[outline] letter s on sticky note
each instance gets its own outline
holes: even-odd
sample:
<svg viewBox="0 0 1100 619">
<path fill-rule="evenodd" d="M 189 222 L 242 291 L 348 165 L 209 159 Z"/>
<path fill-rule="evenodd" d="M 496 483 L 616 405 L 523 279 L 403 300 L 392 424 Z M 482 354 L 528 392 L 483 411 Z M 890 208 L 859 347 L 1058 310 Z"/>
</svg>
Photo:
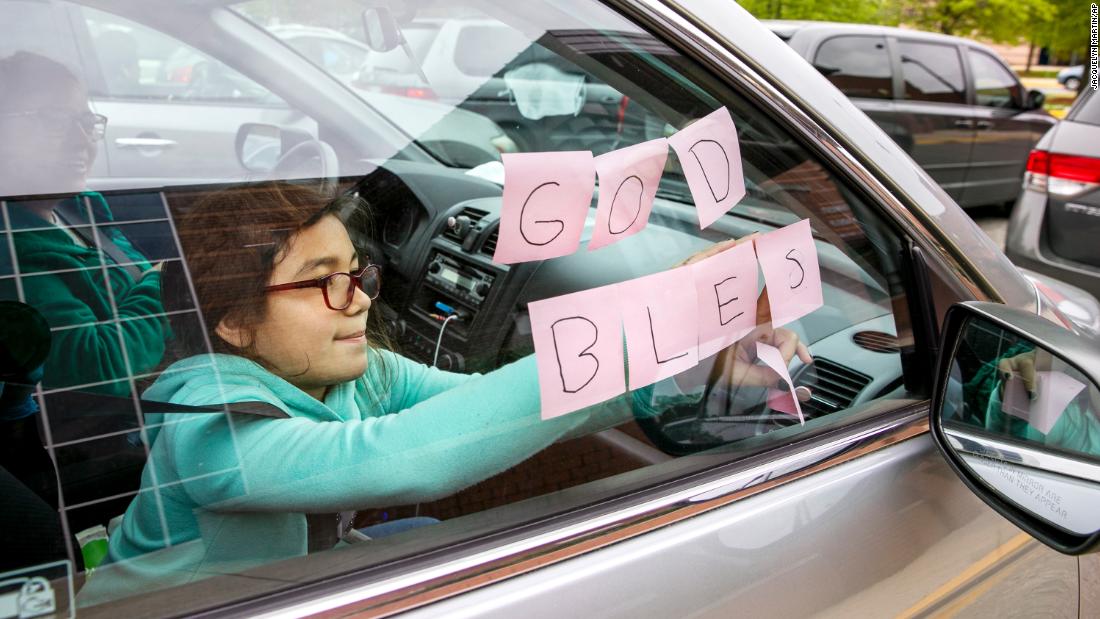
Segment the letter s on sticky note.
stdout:
<svg viewBox="0 0 1100 619">
<path fill-rule="evenodd" d="M 764 278 L 771 310 L 772 328 L 778 328 L 814 311 L 823 305 L 822 285 L 817 252 L 809 221 L 805 219 L 796 223 L 755 238 L 756 252 Z"/>
<path fill-rule="evenodd" d="M 606 286 L 529 303 L 529 311 L 538 371 L 542 419 L 551 419 L 612 398 L 625 392 L 625 377 L 621 317 L 617 306 L 615 286 Z"/>
<path fill-rule="evenodd" d="M 566 255 L 577 251 L 595 186 L 595 167 L 591 151 L 568 151 L 564 152 L 508 153 L 502 155 L 505 177 L 498 242 L 493 257 L 494 262 L 505 264 L 547 259 Z"/>
</svg>

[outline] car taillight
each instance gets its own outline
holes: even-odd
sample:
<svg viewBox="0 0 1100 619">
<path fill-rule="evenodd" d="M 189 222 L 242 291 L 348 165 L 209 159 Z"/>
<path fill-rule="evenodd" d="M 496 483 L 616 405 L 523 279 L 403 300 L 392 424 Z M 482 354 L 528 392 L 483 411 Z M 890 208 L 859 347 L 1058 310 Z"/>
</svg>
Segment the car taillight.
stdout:
<svg viewBox="0 0 1100 619">
<path fill-rule="evenodd" d="M 436 95 L 432 89 L 419 87 L 385 86 L 381 86 L 380 91 L 386 93 L 404 97 L 422 99 L 435 99 Z"/>
<path fill-rule="evenodd" d="M 1068 155 L 1039 150 L 1034 150 L 1029 155 L 1024 182 L 1025 187 L 1063 197 L 1073 196 L 1088 190 L 1100 187 L 1100 159 L 1096 158 Z"/>
</svg>

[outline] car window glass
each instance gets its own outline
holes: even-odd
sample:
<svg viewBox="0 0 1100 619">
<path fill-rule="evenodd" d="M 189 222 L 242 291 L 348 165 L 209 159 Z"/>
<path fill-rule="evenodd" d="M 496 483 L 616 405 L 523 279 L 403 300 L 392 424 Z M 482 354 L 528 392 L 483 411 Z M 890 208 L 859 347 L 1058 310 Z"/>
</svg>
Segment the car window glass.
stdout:
<svg viewBox="0 0 1100 619">
<path fill-rule="evenodd" d="M 1090 91 L 1080 94 L 1078 100 L 1067 116 L 1068 119 L 1077 122 L 1095 125 L 1100 125 L 1100 99 Z"/>
<path fill-rule="evenodd" d="M 82 12 L 85 19 L 98 66 L 103 78 L 102 92 L 93 88 L 93 94 L 116 98 L 155 101 L 162 100 L 204 102 L 277 104 L 282 103 L 268 91 L 224 63 L 155 30 L 103 11 L 86 8 Z"/>
<path fill-rule="evenodd" d="M 144 598 L 181 614 L 404 558 L 663 487 L 683 476 L 794 444 L 924 396 L 906 385 L 919 384 L 903 260 L 907 241 L 877 204 L 810 142 L 781 123 L 778 111 L 715 77 L 701 65 L 613 10 L 591 0 L 508 6 L 470 2 L 427 2 L 401 28 L 437 27 L 437 42 L 421 61 L 427 87 L 414 75 L 393 85 L 431 88 L 432 99 L 340 87 L 281 119 L 258 116 L 289 135 L 303 113 L 317 118 L 294 183 L 275 183 L 241 174 L 237 184 L 209 183 L 201 156 L 176 161 L 137 150 L 150 168 L 137 187 L 92 186 L 86 170 L 95 145 L 131 135 L 110 133 L 112 126 L 136 127 L 148 110 L 93 101 L 95 113 L 68 80 L 72 108 L 42 115 L 9 92 L 3 95 L 36 124 L 0 121 L 0 257 L 0 300 L 21 302 L 43 314 L 53 338 L 48 357 L 13 378 L 33 404 L 35 465 L 56 487 L 27 476 L 25 486 L 55 500 L 66 531 L 58 537 L 74 562 L 89 535 L 109 536 L 107 559 L 80 589 L 81 606 Z M 780 260 L 788 270 L 739 342 L 682 371 L 557 418 L 543 419 L 540 386 L 532 316 L 536 303 L 666 273 L 719 244 L 741 239 L 747 263 L 756 264 L 753 241 L 792 225 L 806 226 L 808 245 Z M 502 236 L 502 164 L 467 152 L 607 154 L 652 141 L 667 154 L 647 225 L 632 237 L 592 249 L 600 185 L 594 186 L 578 250 L 558 257 L 507 265 L 493 259 Z M 703 228 L 682 160 L 663 142 L 724 107 L 734 123 L 746 196 Z M 260 77 L 283 70 L 283 61 L 247 44 L 291 27 L 351 32 L 362 22 L 358 1 L 317 16 L 286 0 L 257 0 L 231 8 L 242 16 L 234 59 Z M 379 159 L 373 142 L 355 139 L 325 106 L 337 101 L 367 118 L 466 117 L 462 125 L 435 122 L 424 132 L 453 158 L 445 161 L 393 152 Z M 823 305 L 773 330 L 772 315 L 793 307 L 778 296 L 812 276 L 798 260 L 813 254 L 819 262 Z M 455 70 L 462 31 L 472 27 L 518 32 L 507 46 L 485 46 L 468 72 Z M 767 370 L 758 341 L 775 344 L 798 392 L 804 423 L 776 398 L 789 386 Z M 157 7 L 189 25 L 215 19 L 202 2 Z M 328 175 L 310 167 L 327 145 L 339 166 Z M 655 290 L 627 298 L 606 297 L 604 307 L 647 304 Z M 135 4 L 132 23 L 161 22 Z M 262 146 L 279 140 L 262 131 L 253 135 Z M 762 278 L 745 298 L 760 298 Z M 111 109 L 105 130 L 96 114 Z M 680 297 L 699 300 L 694 287 Z"/>
<path fill-rule="evenodd" d="M 975 103 L 982 106 L 1009 108 L 1018 107 L 1022 97 L 1022 88 L 1015 76 L 998 61 L 986 53 L 970 49 L 968 53 L 975 86 Z"/>
<path fill-rule="evenodd" d="M 954 45 L 923 43 L 913 41 L 901 40 L 898 44 L 904 82 L 904 98 L 909 100 L 964 104 L 966 100 L 965 87 L 961 62 L 957 49 Z"/>
<path fill-rule="evenodd" d="M 889 55 L 884 37 L 860 36 L 839 36 L 829 38 L 819 48 L 814 60 L 814 66 L 847 95 L 853 97 L 888 99 L 892 97 L 892 85 Z"/>
</svg>

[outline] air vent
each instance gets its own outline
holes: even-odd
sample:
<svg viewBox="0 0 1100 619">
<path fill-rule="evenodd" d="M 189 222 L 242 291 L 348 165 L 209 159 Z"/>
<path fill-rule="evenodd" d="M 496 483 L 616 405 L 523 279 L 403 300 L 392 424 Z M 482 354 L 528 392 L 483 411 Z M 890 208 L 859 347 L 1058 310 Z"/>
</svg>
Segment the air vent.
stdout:
<svg viewBox="0 0 1100 619">
<path fill-rule="evenodd" d="M 473 229 L 479 221 L 487 215 L 486 211 L 481 210 L 469 207 L 465 207 L 456 217 L 467 217 L 470 221 L 470 227 L 466 230 Z M 463 236 L 458 234 L 453 228 L 447 227 L 443 233 L 444 237 L 460 245 L 464 242 Z"/>
<path fill-rule="evenodd" d="M 811 418 L 840 411 L 850 407 L 858 395 L 871 381 L 870 377 L 822 357 L 815 357 L 814 363 L 807 366 L 798 376 L 796 383 L 808 387 L 812 393 L 811 399 L 801 405 L 805 416 Z"/>
<path fill-rule="evenodd" d="M 897 337 L 888 333 L 877 331 L 860 331 L 851 336 L 854 343 L 864 349 L 875 352 L 892 354 L 900 352 L 900 345 Z"/>
<path fill-rule="evenodd" d="M 492 256 L 495 252 L 496 247 L 499 235 L 499 228 L 493 231 L 485 241 L 480 249 L 480 253 Z"/>
</svg>

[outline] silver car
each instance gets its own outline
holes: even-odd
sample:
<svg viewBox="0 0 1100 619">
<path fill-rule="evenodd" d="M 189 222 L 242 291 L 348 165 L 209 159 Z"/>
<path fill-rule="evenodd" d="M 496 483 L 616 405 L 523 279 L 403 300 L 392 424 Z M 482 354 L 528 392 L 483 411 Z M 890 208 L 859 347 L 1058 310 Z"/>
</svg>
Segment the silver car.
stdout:
<svg viewBox="0 0 1100 619">
<path fill-rule="evenodd" d="M 492 616 L 561 617 L 1050 615 L 1097 616 L 1100 563 L 1086 556 L 1100 532 L 1097 454 L 1086 441 L 1096 420 L 1098 366 L 1092 341 L 1012 265 L 962 210 L 905 152 L 821 74 L 735 3 L 700 0 L 401 1 L 365 8 L 358 2 L 99 0 L 58 1 L 0 0 L 0 76 L 21 86 L 0 88 L 0 295 L 1 330 L 0 475 L 4 541 L 0 577 L 35 578 L 46 565 L 57 610 L 88 616 Z M 506 217 L 501 165 L 463 166 L 402 131 L 401 122 L 298 53 L 276 35 L 289 24 L 360 34 L 370 49 L 401 50 L 404 28 L 491 20 L 514 33 L 505 49 L 483 40 L 475 72 L 489 82 L 532 61 L 595 79 L 620 95 L 614 111 L 599 106 L 542 115 L 523 128 L 556 142 L 564 126 L 587 126 L 614 149 L 671 137 L 722 107 L 735 124 L 745 197 L 710 226 L 700 227 L 686 169 L 692 162 L 668 154 L 647 226 L 629 238 L 592 250 L 598 201 L 588 210 L 576 252 L 512 265 L 493 261 Z M 350 238 L 382 275 L 369 314 L 404 364 L 437 381 L 478 385 L 476 392 L 453 387 L 355 422 L 281 419 L 268 408 L 186 406 L 152 396 L 185 371 L 197 372 L 213 392 L 254 402 L 263 385 L 224 379 L 212 353 L 237 358 L 198 275 L 209 266 L 234 267 L 279 247 L 268 237 L 203 253 L 190 244 L 267 218 L 265 204 L 224 203 L 224 227 L 180 233 L 213 200 L 288 179 L 371 209 L 345 214 Z M 820 267 L 823 306 L 782 327 L 807 347 L 813 362 L 794 356 L 787 369 L 793 383 L 741 384 L 727 364 L 755 364 L 754 337 L 778 338 L 763 308 L 755 335 L 677 375 L 579 413 L 572 429 L 539 443 L 550 422 L 540 420 L 531 307 L 541 301 L 665 272 L 722 242 L 767 234 L 806 220 Z M 148 60 L 120 73 L 150 107 L 102 104 L 98 83 L 81 83 L 80 39 L 70 28 L 32 37 L 32 28 L 72 24 L 106 33 L 108 22 L 139 28 L 221 65 L 180 71 L 149 46 Z M 236 74 L 279 99 L 279 106 L 258 105 L 245 88 L 217 104 L 235 112 L 234 157 L 269 162 L 261 169 L 208 169 L 204 85 L 234 83 Z M 156 157 L 169 146 L 139 132 L 122 152 L 102 148 L 112 126 L 180 129 L 170 148 L 178 164 Z M 165 451 L 168 437 L 212 416 L 230 430 L 207 434 L 191 451 Z M 91 182 L 124 155 L 147 165 L 120 187 Z M 804 422 L 772 405 L 777 386 L 797 395 Z M 301 433 L 274 443 L 253 429 L 287 423 Z M 327 313 L 331 289 L 289 291 Z M 221 470 L 207 457 L 216 443 L 240 465 Z M 307 543 L 306 533 L 342 533 L 341 543 Z M 135 542 L 140 510 L 155 533 Z M 630 300 L 647 307 L 665 291 L 651 290 Z M 208 499 L 229 489 L 240 503 Z M 270 281 L 235 283 L 242 293 Z M 325 494 L 337 481 L 347 494 Z"/>
</svg>

